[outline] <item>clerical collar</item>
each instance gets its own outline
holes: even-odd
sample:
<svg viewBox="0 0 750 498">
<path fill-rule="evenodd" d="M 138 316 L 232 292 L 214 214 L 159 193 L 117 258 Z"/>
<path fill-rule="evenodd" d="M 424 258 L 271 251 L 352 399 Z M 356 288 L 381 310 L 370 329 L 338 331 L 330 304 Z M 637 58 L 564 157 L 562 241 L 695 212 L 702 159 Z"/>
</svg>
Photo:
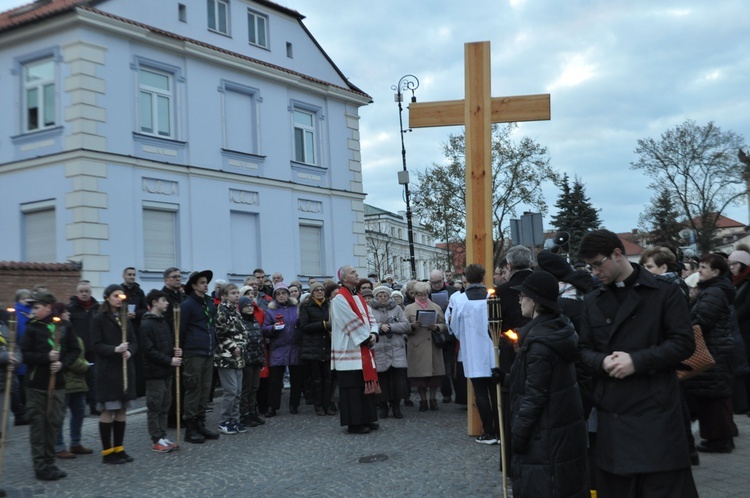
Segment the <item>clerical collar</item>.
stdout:
<svg viewBox="0 0 750 498">
<path fill-rule="evenodd" d="M 631 265 L 633 271 L 626 279 L 620 282 L 615 282 L 614 285 L 618 288 L 631 287 L 635 284 L 639 277 L 640 267 L 637 265 Z"/>
</svg>

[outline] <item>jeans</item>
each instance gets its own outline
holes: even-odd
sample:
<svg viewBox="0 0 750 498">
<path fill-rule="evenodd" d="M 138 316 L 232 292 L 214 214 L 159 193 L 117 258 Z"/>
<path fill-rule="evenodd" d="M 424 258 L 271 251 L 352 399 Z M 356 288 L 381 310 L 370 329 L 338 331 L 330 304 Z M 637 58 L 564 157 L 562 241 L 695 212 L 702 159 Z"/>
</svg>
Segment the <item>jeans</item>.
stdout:
<svg viewBox="0 0 750 498">
<path fill-rule="evenodd" d="M 81 446 L 82 423 L 85 417 L 86 398 L 87 392 L 77 392 L 75 393 L 69 393 L 65 395 L 65 405 L 70 411 L 69 429 L 70 433 L 70 446 Z M 66 448 L 64 441 L 64 416 L 60 423 L 55 450 L 57 452 L 64 451 Z"/>
<path fill-rule="evenodd" d="M 218 374 L 223 390 L 222 405 L 220 417 L 221 422 L 231 420 L 239 421 L 240 417 L 240 402 L 241 390 L 243 379 L 243 370 L 232 368 L 218 368 Z"/>
<path fill-rule="evenodd" d="M 258 412 L 257 394 L 259 389 L 260 379 L 260 372 L 263 367 L 260 365 L 252 365 L 243 367 L 242 388 L 240 407 L 241 416 L 257 414 Z"/>
</svg>

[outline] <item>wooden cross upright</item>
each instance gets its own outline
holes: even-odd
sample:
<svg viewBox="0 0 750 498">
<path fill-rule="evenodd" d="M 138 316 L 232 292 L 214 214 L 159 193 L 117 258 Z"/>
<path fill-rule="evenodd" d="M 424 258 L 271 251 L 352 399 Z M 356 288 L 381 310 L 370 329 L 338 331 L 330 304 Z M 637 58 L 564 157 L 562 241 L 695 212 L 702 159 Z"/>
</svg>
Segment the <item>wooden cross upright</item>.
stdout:
<svg viewBox="0 0 750 498">
<path fill-rule="evenodd" d="M 465 125 L 466 201 L 466 263 L 481 263 L 486 270 L 485 284 L 492 289 L 493 261 L 493 243 L 492 158 L 491 123 L 550 120 L 550 94 L 491 98 L 490 75 L 490 42 L 485 42 L 465 43 L 465 100 L 458 100 L 409 104 L 409 128 Z M 468 417 L 468 434 L 477 436 L 482 425 L 475 405 L 471 402 Z M 473 391 L 471 383 L 467 382 L 468 400 L 473 400 Z"/>
<path fill-rule="evenodd" d="M 467 263 L 481 263 L 486 269 L 486 283 L 489 289 L 492 285 L 493 263 L 493 236 L 492 225 L 493 217 L 492 187 L 491 123 L 550 120 L 550 94 L 491 98 L 490 75 L 490 42 L 465 43 L 465 100 L 413 103 L 409 107 L 409 128 L 465 125 L 466 201 L 467 228 L 466 247 Z"/>
</svg>

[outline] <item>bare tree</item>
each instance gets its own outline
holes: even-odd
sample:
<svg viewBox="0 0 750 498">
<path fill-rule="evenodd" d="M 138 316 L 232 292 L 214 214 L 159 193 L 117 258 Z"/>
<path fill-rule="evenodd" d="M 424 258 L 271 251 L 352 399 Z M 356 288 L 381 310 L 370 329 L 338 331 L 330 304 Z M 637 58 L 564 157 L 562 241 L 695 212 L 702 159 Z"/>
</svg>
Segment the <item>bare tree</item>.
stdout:
<svg viewBox="0 0 750 498">
<path fill-rule="evenodd" d="M 631 168 L 641 170 L 652 180 L 650 188 L 656 192 L 666 189 L 674 196 L 676 206 L 685 218 L 685 224 L 695 232 L 697 245 L 700 252 L 707 252 L 713 249 L 717 229 L 716 222 L 728 206 L 739 203 L 746 192 L 743 174 L 745 169 L 738 160 L 737 152 L 743 145 L 743 136 L 731 131 L 723 132 L 712 121 L 702 127 L 690 119 L 663 133 L 658 141 L 651 138 L 638 140 L 635 152 L 640 156 L 636 162 L 631 163 Z"/>
<path fill-rule="evenodd" d="M 368 269 L 377 274 L 381 278 L 386 274 L 396 274 L 396 278 L 402 278 L 401 271 L 401 265 L 395 265 L 393 261 L 400 262 L 406 257 L 403 247 L 403 243 L 399 243 L 400 240 L 388 233 L 386 224 L 380 222 L 376 220 L 371 220 L 366 222 L 365 226 Z"/>
<path fill-rule="evenodd" d="M 499 261 L 504 243 L 508 220 L 515 215 L 519 207 L 531 207 L 542 213 L 546 213 L 547 208 L 541 189 L 542 183 L 547 180 L 556 181 L 557 175 L 550 166 L 546 148 L 525 136 L 514 142 L 512 135 L 517 126 L 514 122 L 504 126 L 492 125 L 492 181 L 493 203 L 493 234 L 495 241 L 494 261 Z M 447 143 L 443 145 L 443 151 L 449 163 L 443 165 L 435 165 L 419 175 L 414 189 L 416 193 L 415 208 L 424 226 L 440 239 L 453 233 L 453 241 L 445 240 L 446 243 L 464 240 L 466 231 L 465 202 L 466 195 L 465 172 L 465 132 L 458 135 L 450 135 Z"/>
</svg>

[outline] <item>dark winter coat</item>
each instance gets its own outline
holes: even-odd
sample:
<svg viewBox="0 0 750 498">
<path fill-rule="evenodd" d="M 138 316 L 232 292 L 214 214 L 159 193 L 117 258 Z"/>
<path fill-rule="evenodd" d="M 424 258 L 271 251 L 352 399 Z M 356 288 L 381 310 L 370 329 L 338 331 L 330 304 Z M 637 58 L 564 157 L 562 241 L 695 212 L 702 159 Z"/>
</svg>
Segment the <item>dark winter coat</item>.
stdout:
<svg viewBox="0 0 750 498">
<path fill-rule="evenodd" d="M 496 294 L 500 301 L 502 317 L 502 332 L 512 329 L 516 331 L 529 322 L 530 320 L 522 315 L 519 300 L 519 291 L 512 288 L 522 284 L 525 280 L 533 272 L 529 269 L 523 269 L 512 274 L 507 282 L 496 288 Z M 504 372 L 508 373 L 515 358 L 515 352 L 513 344 L 509 342 L 501 341 L 499 349 L 500 353 L 500 367 Z"/>
<path fill-rule="evenodd" d="M 27 323 L 24 335 L 20 343 L 23 359 L 27 366 L 26 387 L 34 389 L 45 390 L 49 389 L 50 371 L 50 363 L 49 354 L 52 349 L 50 342 L 54 336 L 52 329 L 52 314 L 41 320 L 32 319 Z M 62 369 L 55 374 L 55 390 L 65 388 L 65 372 L 76 360 L 80 353 L 76 335 L 72 331 L 70 327 L 60 324 L 59 329 L 59 348 L 60 353 L 59 360 L 62 364 Z"/>
<path fill-rule="evenodd" d="M 180 305 L 180 341 L 184 357 L 213 357 L 216 349 L 216 341 L 214 325 L 216 311 L 212 300 L 208 295 L 201 298 L 192 292 Z"/>
<path fill-rule="evenodd" d="M 302 332 L 302 342 L 301 359 L 307 361 L 330 362 L 331 354 L 331 324 L 329 312 L 330 305 L 330 301 L 326 299 L 320 305 L 310 296 L 301 305 L 299 309 L 299 318 L 300 328 Z"/>
<path fill-rule="evenodd" d="M 254 315 L 248 315 L 242 314 L 242 318 L 247 332 L 247 342 L 245 352 L 245 360 L 246 366 L 264 366 L 266 357 L 264 340 L 260 326 Z"/>
<path fill-rule="evenodd" d="M 270 339 L 269 348 L 269 366 L 277 366 L 298 365 L 300 361 L 300 356 L 302 344 L 302 334 L 298 326 L 298 316 L 296 299 L 290 298 L 283 306 L 274 300 L 270 303 L 266 312 L 262 329 L 264 336 Z M 274 329 L 277 313 L 283 317 L 284 328 L 280 330 Z"/>
<path fill-rule="evenodd" d="M 65 372 L 65 388 L 66 394 L 71 394 L 75 393 L 88 392 L 89 388 L 86 381 L 86 376 L 90 368 L 89 363 L 85 358 L 83 340 L 76 336 L 80 352 L 77 358 Z"/>
<path fill-rule="evenodd" d="M 130 288 L 123 283 L 121 286 L 127 299 L 123 302 L 123 306 L 130 305 L 135 305 L 135 318 L 132 320 L 133 322 L 136 333 L 138 333 L 143 316 L 148 310 L 148 306 L 145 298 L 145 294 L 138 283 L 134 283 Z"/>
<path fill-rule="evenodd" d="M 214 365 L 218 368 L 242 369 L 245 365 L 245 355 L 244 353 L 247 341 L 247 331 L 239 311 L 236 306 L 227 302 L 222 302 L 218 307 L 216 319 L 216 337 L 218 342 L 214 359 Z M 240 350 L 240 354 L 235 356 L 235 352 L 238 347 Z"/>
<path fill-rule="evenodd" d="M 577 356 L 577 338 L 575 330 L 569 319 L 561 315 L 546 314 L 538 316 L 519 331 L 520 348 L 510 374 L 511 421 L 513 453 L 512 461 L 513 495 L 521 497 L 588 497 L 586 458 L 587 444 L 586 427 L 577 382 L 574 362 Z"/>
<path fill-rule="evenodd" d="M 92 324 L 92 332 L 93 350 L 96 355 L 95 364 L 96 386 L 96 401 L 101 402 L 124 400 L 131 400 L 136 398 L 136 392 L 134 356 L 138 349 L 138 342 L 132 324 L 128 319 L 126 336 L 131 355 L 127 362 L 127 375 L 128 383 L 127 392 L 123 391 L 123 358 L 121 353 L 115 352 L 115 348 L 122 343 L 122 328 L 113 314 L 101 311 L 94 316 Z"/>
<path fill-rule="evenodd" d="M 165 317 L 156 315 L 148 311 L 142 318 L 139 334 L 139 347 L 141 351 L 144 363 L 144 374 L 146 379 L 162 379 L 170 376 L 175 372 L 175 368 L 171 364 L 174 353 L 175 341 L 170 327 Z"/>
<path fill-rule="evenodd" d="M 735 299 L 736 289 L 726 277 L 718 276 L 698 283 L 699 292 L 690 310 L 691 322 L 695 325 L 699 325 L 708 349 L 717 364 L 707 371 L 685 381 L 685 387 L 688 392 L 698 397 L 726 397 L 732 395 L 732 380 L 734 373 L 733 366 L 736 360 L 735 346 L 732 338 L 731 305 Z"/>
<path fill-rule="evenodd" d="M 585 296 L 583 317 L 579 334 L 579 351 L 584 364 L 594 377 L 594 403 L 597 408 L 598 424 L 596 463 L 602 470 L 619 475 L 659 472 L 690 468 L 690 464 L 686 441 L 678 383 L 675 372 L 681 361 L 689 357 L 695 348 L 687 304 L 678 286 L 658 280 L 639 265 L 633 265 L 633 272 L 619 289 L 614 285 L 599 286 Z M 629 352 L 634 364 L 635 373 L 622 379 L 611 378 L 602 368 L 603 358 L 615 351 Z"/>
<path fill-rule="evenodd" d="M 91 339 L 91 323 L 93 318 L 97 313 L 100 305 L 92 296 L 88 307 L 81 303 L 76 296 L 71 296 L 67 308 L 70 314 L 70 320 L 73 330 L 77 336 L 83 339 L 87 357 L 91 362 L 93 359 L 93 343 Z"/>
<path fill-rule="evenodd" d="M 169 304 L 167 311 L 164 313 L 164 317 L 168 324 L 173 334 L 174 334 L 174 310 L 176 305 L 179 309 L 180 304 L 184 301 L 187 296 L 182 290 L 174 291 L 165 285 L 161 290 L 166 294 L 166 297 Z"/>
</svg>

